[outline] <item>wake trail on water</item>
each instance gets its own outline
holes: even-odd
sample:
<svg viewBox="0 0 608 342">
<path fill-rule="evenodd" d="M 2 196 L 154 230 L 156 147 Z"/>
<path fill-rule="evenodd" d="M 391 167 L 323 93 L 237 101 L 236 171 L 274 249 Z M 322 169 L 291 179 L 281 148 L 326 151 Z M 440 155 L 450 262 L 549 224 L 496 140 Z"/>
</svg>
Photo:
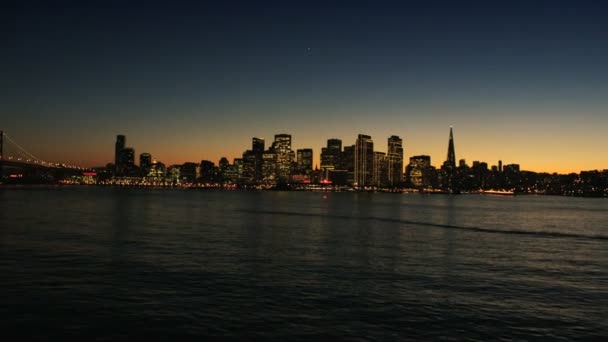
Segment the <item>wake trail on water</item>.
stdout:
<svg viewBox="0 0 608 342">
<path fill-rule="evenodd" d="M 351 220 L 376 221 L 396 223 L 406 225 L 413 225 L 426 226 L 438 228 L 460 230 L 464 231 L 497 234 L 524 235 L 542 237 L 567 238 L 573 238 L 599 240 L 608 240 L 608 236 L 602 235 L 594 235 L 571 233 L 548 231 L 518 230 L 507 230 L 491 228 L 486 228 L 471 226 L 460 226 L 427 222 L 407 220 L 392 218 L 368 216 L 332 215 L 328 214 L 295 212 L 283 211 L 258 210 L 244 209 L 237 209 L 238 212 L 274 215 L 309 217 L 324 217 Z"/>
</svg>

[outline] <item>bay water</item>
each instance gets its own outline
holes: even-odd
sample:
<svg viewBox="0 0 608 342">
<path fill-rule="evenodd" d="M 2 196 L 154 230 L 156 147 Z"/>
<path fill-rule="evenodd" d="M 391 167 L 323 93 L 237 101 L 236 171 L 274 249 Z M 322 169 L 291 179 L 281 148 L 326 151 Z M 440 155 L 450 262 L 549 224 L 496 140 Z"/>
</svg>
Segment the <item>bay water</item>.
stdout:
<svg viewBox="0 0 608 342">
<path fill-rule="evenodd" d="M 96 187 L 0 187 L 0 307 L 2 332 L 24 339 L 49 340 L 53 338 L 77 337 L 98 340 L 207 337 L 228 340 L 296 341 L 329 338 L 340 340 L 573 340 L 604 340 L 608 338 L 608 199 L 537 196 L 439 195 L 333 192 L 217 191 Z"/>
</svg>

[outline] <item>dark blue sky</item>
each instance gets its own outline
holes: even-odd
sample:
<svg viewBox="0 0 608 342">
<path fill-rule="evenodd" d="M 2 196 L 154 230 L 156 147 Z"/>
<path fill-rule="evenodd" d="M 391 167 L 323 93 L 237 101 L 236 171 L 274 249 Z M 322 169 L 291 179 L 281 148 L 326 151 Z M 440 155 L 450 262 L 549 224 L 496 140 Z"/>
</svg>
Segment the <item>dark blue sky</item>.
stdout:
<svg viewBox="0 0 608 342">
<path fill-rule="evenodd" d="M 58 2 L 47 3 L 21 2 L 3 6 L 0 17 L 2 28 L 0 127 L 45 158 L 100 164 L 111 161 L 114 135 L 123 133 L 137 152 L 149 152 L 166 163 L 236 157 L 249 146 L 252 135 L 271 140 L 274 133 L 293 133 L 295 148 L 313 147 L 317 156 L 326 138 L 337 137 L 351 145 L 359 132 L 373 135 L 379 151 L 385 151 L 387 136 L 394 134 L 404 137 L 406 155 L 430 154 L 437 165 L 445 158 L 449 125 L 455 125 L 457 158 L 521 163 L 523 169 L 566 171 L 608 167 L 608 157 L 598 145 L 607 127 L 608 6 L 600 1 L 410 2 L 312 2 L 308 1 L 199 3 L 193 2 Z"/>
</svg>

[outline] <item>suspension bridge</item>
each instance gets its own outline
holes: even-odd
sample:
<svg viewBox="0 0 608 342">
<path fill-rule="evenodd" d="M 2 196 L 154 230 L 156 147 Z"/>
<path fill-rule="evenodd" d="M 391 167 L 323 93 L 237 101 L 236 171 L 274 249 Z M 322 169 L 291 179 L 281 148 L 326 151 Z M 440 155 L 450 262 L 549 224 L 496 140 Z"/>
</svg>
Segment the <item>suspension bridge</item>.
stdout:
<svg viewBox="0 0 608 342">
<path fill-rule="evenodd" d="M 73 176 L 82 175 L 92 171 L 91 169 L 55 161 L 43 160 L 23 147 L 4 131 L 0 131 L 0 179 L 17 181 L 21 180 L 28 181 L 35 181 L 50 182 L 68 176 Z"/>
</svg>

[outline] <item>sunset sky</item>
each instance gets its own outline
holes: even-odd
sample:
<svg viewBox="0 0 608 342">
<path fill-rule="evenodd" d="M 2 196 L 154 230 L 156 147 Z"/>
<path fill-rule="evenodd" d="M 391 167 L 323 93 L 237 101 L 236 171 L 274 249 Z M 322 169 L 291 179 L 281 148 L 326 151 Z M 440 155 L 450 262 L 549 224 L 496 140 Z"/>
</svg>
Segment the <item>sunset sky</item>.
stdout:
<svg viewBox="0 0 608 342">
<path fill-rule="evenodd" d="M 0 62 L 0 127 L 25 148 L 43 159 L 96 167 L 113 161 L 115 135 L 127 135 L 127 145 L 167 164 L 240 157 L 254 136 L 265 138 L 268 146 L 276 133 L 291 133 L 294 148 L 313 148 L 317 165 L 320 151 L 328 138 L 342 138 L 344 146 L 353 144 L 358 133 L 371 134 L 377 151 L 386 151 L 387 137 L 397 135 L 404 139 L 405 159 L 418 154 L 431 154 L 433 165 L 439 165 L 446 159 L 449 129 L 453 125 L 457 160 L 517 163 L 526 171 L 571 172 L 593 169 L 608 169 L 607 135 L 608 119 L 608 3 L 600 1 L 419 1 L 415 6 L 409 2 L 294 1 L 260 2 L 125 2 L 121 1 L 59 2 L 15 1 L 12 5 L 0 5 L 1 47 Z"/>
</svg>

